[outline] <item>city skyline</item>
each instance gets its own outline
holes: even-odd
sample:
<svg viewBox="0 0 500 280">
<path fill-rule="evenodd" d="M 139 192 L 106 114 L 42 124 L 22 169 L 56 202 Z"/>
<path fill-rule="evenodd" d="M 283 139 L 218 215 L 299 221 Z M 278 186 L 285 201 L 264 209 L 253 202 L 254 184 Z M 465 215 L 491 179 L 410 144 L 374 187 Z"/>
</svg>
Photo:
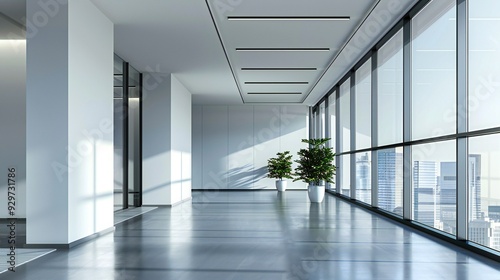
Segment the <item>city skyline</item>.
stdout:
<svg viewBox="0 0 500 280">
<path fill-rule="evenodd" d="M 412 189 L 413 203 L 412 207 L 413 219 L 418 222 L 426 225 L 456 235 L 456 161 L 431 161 L 417 160 L 412 162 Z M 481 183 L 481 154 L 470 154 L 468 158 L 469 220 L 469 240 L 500 251 L 500 205 L 489 205 L 482 212 Z M 383 210 L 402 215 L 403 195 L 403 153 L 394 149 L 381 150 L 377 152 L 378 197 L 378 207 Z M 371 203 L 371 158 L 368 153 L 356 154 L 356 199 L 367 203 Z"/>
</svg>

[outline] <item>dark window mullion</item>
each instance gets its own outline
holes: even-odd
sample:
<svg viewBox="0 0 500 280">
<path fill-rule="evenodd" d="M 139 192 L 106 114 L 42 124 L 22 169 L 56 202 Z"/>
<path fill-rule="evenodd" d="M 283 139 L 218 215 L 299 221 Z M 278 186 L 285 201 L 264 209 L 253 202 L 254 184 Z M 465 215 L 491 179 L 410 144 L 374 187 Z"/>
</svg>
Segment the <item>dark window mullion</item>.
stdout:
<svg viewBox="0 0 500 280">
<path fill-rule="evenodd" d="M 129 129 L 128 119 L 129 111 L 128 113 L 129 103 L 128 101 L 129 95 L 128 83 L 129 79 L 129 65 L 126 61 L 123 64 L 123 126 L 123 185 L 123 207 L 124 209 L 128 208 L 128 176 L 129 172 L 128 168 L 129 154 L 129 143 L 128 139 Z"/>
</svg>

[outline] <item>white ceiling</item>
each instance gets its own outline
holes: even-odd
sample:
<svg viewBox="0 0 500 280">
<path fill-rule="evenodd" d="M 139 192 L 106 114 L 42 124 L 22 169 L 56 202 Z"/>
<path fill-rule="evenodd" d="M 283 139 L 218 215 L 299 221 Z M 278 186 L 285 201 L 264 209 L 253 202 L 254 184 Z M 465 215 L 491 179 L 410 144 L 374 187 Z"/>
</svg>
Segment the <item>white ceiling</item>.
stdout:
<svg viewBox="0 0 500 280">
<path fill-rule="evenodd" d="M 193 103 L 198 104 L 286 103 L 299 103 L 311 105 L 318 101 L 349 68 L 418 0 L 201 0 L 90 0 L 115 23 L 115 52 L 142 72 L 173 73 L 193 95 Z M 229 21 L 227 16 L 349 16 L 349 21 Z M 22 0 L 0 0 L 0 12 L 21 22 L 25 5 Z M 261 51 L 237 52 L 235 48 L 329 48 L 328 51 L 315 52 L 295 51 L 282 52 Z M 244 71 L 240 68 L 259 68 L 304 67 L 317 69 L 304 71 Z M 246 82 L 298 82 L 301 84 L 246 84 Z M 274 92 L 299 94 L 268 94 Z"/>
<path fill-rule="evenodd" d="M 354 30 L 377 2 L 372 0 L 345 0 L 341 1 L 321 0 L 308 1 L 298 0 L 275 1 L 263 0 L 239 1 L 230 8 L 220 6 L 220 0 L 208 0 L 211 10 L 241 91 L 243 100 L 247 103 L 259 102 L 293 103 L 302 103 L 312 87 L 326 69 L 329 63 L 338 52 Z M 227 20 L 232 16 L 279 16 L 307 17 L 316 16 L 332 16 L 349 17 L 349 20 L 309 20 L 305 21 L 291 20 L 266 21 L 247 20 L 239 21 Z M 235 48 L 299 48 L 301 51 L 262 51 L 238 52 Z M 242 68 L 311 68 L 314 70 L 243 71 Z M 248 82 L 308 82 L 306 85 L 286 84 L 260 85 L 244 84 Z M 303 51 L 309 48 L 322 48 L 328 51 Z"/>
</svg>

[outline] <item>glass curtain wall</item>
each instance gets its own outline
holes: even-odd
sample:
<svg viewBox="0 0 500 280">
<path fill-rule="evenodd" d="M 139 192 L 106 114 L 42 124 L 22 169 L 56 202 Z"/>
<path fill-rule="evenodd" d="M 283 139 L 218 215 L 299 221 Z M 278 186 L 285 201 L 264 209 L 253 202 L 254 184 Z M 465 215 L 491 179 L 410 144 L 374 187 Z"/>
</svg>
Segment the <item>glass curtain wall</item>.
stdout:
<svg viewBox="0 0 500 280">
<path fill-rule="evenodd" d="M 325 134 L 332 137 L 331 145 L 337 154 L 336 163 L 338 168 L 335 185 L 330 191 L 381 210 L 397 219 L 411 220 L 414 224 L 447 238 L 455 239 L 477 248 L 485 248 L 484 253 L 500 256 L 500 177 L 497 172 L 500 167 L 500 55 L 500 0 L 432 0 L 419 2 L 352 69 L 347 69 L 345 76 L 333 86 L 330 94 L 314 107 L 317 136 Z M 327 112 L 328 123 L 324 121 L 323 112 Z"/>
<path fill-rule="evenodd" d="M 455 0 L 432 1 L 411 20 L 411 102 L 412 106 L 411 115 L 411 130 L 412 140 L 422 139 L 452 134 L 456 133 L 456 116 L 455 112 L 456 102 L 456 19 Z"/>
<path fill-rule="evenodd" d="M 355 72 L 355 86 L 354 90 L 355 110 L 355 136 L 356 150 L 366 149 L 371 147 L 371 77 L 372 60 L 368 59 Z M 356 153 L 355 158 L 355 164 L 356 180 L 355 184 L 356 190 L 355 198 L 360 201 L 370 204 L 371 202 L 371 152 L 369 151 Z"/>
<path fill-rule="evenodd" d="M 376 117 L 377 121 L 376 127 L 377 135 L 377 142 L 378 146 L 383 146 L 395 144 L 403 142 L 403 41 L 403 32 L 401 28 L 377 50 L 377 63 L 376 67 L 377 75 L 377 113 Z M 378 207 L 398 216 L 403 216 L 403 146 L 398 146 L 385 149 L 377 150 L 377 163 L 376 161 Z"/>
<path fill-rule="evenodd" d="M 336 150 L 336 143 L 337 145 L 336 138 L 336 100 L 335 95 L 336 97 L 336 91 L 329 97 L 328 102 L 327 106 L 328 110 L 328 116 L 325 117 L 329 119 L 329 128 L 326 128 L 326 123 L 325 126 L 325 130 L 328 130 L 330 134 L 329 148 L 330 146 Z"/>
<path fill-rule="evenodd" d="M 500 1 L 492 0 L 469 0 L 468 5 L 469 48 L 468 53 L 468 112 L 469 130 L 472 136 L 468 138 L 467 170 L 468 174 L 468 240 L 495 250 L 500 251 L 500 172 L 500 134 L 497 129 L 500 125 L 500 57 L 500 35 L 498 31 L 500 27 Z M 485 130 L 494 130 L 488 135 L 478 135 Z"/>
<path fill-rule="evenodd" d="M 319 111 L 318 109 L 314 109 L 312 113 L 312 125 L 311 130 L 312 134 L 312 138 L 319 138 L 321 123 L 320 119 L 319 118 Z"/>
<path fill-rule="evenodd" d="M 326 113 L 325 119 L 328 120 L 328 123 L 325 123 L 325 132 L 329 132 L 328 136 L 329 136 L 330 140 L 328 143 L 328 147 L 332 147 L 335 152 L 336 150 L 336 107 L 335 109 L 336 100 L 335 96 L 336 96 L 334 91 L 333 95 L 328 98 L 328 103 L 325 105 L 327 110 L 327 115 Z M 333 189 L 337 188 L 335 187 L 337 186 L 333 183 L 329 183 L 329 181 L 326 186 L 328 190 Z M 337 162 L 335 158 L 334 163 L 334 165 L 337 165 Z M 329 126 L 328 128 L 326 127 Z"/>
<path fill-rule="evenodd" d="M 411 21 L 411 105 L 411 135 L 412 140 L 422 139 L 453 134 L 457 132 L 456 105 L 456 13 L 455 0 L 432 1 L 417 14 Z M 413 204 L 413 220 L 442 231 L 456 235 L 456 141 L 431 142 L 420 145 L 412 145 L 413 179 L 412 190 Z"/>
<path fill-rule="evenodd" d="M 324 138 L 326 137 L 325 132 L 326 132 L 325 125 L 325 110 L 326 106 L 325 105 L 325 101 L 324 101 L 320 103 L 319 110 L 319 125 L 317 138 Z"/>
<path fill-rule="evenodd" d="M 340 85 L 340 91 L 338 100 L 339 104 L 339 109 L 337 121 L 340 123 L 337 139 L 339 152 L 348 152 L 351 148 L 351 118 L 350 114 L 351 92 L 351 80 L 349 78 Z M 351 178 L 350 174 L 351 166 L 351 154 L 337 154 L 337 174 L 340 173 L 340 181 L 337 185 L 337 189 L 339 189 L 340 193 L 346 196 L 350 197 L 351 193 Z"/>
</svg>

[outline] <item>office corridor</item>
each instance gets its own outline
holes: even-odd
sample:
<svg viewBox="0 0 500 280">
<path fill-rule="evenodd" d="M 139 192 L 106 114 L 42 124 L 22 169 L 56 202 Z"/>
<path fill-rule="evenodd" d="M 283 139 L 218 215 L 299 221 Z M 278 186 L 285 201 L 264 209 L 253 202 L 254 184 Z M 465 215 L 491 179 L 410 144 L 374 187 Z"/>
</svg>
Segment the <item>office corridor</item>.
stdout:
<svg viewBox="0 0 500 280">
<path fill-rule="evenodd" d="M 117 225 L 115 232 L 106 235 L 67 251 L 61 250 L 19 267 L 17 271 L 0 274 L 0 279 L 100 279 L 140 280 L 185 279 L 236 279 L 398 279 L 500 279 L 500 271 L 498 264 L 398 224 L 327 194 L 322 204 L 310 204 L 305 191 L 288 191 L 283 194 L 272 191 L 234 192 L 193 192 L 193 200 L 171 208 L 159 208 Z"/>
</svg>

